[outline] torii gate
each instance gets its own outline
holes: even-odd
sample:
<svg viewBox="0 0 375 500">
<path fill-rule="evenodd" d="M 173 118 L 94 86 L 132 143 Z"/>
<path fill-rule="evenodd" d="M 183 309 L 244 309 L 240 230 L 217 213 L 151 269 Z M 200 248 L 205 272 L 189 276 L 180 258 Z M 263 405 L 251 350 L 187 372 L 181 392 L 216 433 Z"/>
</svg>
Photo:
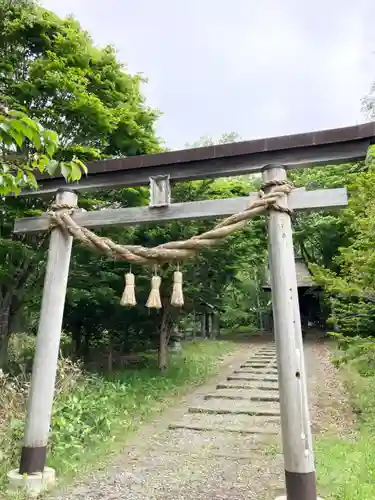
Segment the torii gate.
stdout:
<svg viewBox="0 0 375 500">
<path fill-rule="evenodd" d="M 207 218 L 234 214 L 242 210 L 259 196 L 254 192 L 250 197 L 170 204 L 169 195 L 170 182 L 238 175 L 262 172 L 265 184 L 286 181 L 287 169 L 349 162 L 363 160 L 375 136 L 375 122 L 359 126 L 213 146 L 148 155 L 92 162 L 88 164 L 89 175 L 71 188 L 60 178 L 42 178 L 37 191 L 21 193 L 25 196 L 55 195 L 55 203 L 61 207 L 77 205 L 77 194 L 81 191 L 120 188 L 151 184 L 150 206 L 89 212 L 76 212 L 73 216 L 75 223 L 87 228 L 125 225 L 186 219 Z M 272 285 L 272 297 L 280 395 L 281 420 L 286 490 L 286 500 L 317 500 L 316 485 L 299 309 L 290 215 L 287 209 L 304 210 L 346 206 L 347 202 L 346 188 L 311 191 L 297 189 L 279 199 L 278 204 L 283 211 L 270 210 L 268 221 L 269 256 Z M 63 314 L 73 236 L 57 227 L 51 231 L 51 235 L 28 407 L 24 439 L 19 469 L 8 474 L 11 484 L 41 490 L 54 480 L 54 471 L 45 466 Z M 50 216 L 46 214 L 40 217 L 33 217 L 16 220 L 14 233 L 33 233 L 50 229 Z"/>
</svg>

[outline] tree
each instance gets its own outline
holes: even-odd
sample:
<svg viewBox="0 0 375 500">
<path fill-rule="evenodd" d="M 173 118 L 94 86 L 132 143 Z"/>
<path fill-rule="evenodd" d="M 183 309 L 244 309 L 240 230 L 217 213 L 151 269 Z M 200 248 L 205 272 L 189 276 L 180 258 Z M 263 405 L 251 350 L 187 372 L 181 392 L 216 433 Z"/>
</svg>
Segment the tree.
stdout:
<svg viewBox="0 0 375 500">
<path fill-rule="evenodd" d="M 108 330 L 112 336 L 111 344 L 116 343 L 125 350 L 140 349 L 150 345 L 155 345 L 159 335 L 160 359 L 160 368 L 166 367 L 166 346 L 173 327 L 179 319 L 194 310 L 199 310 L 202 303 L 209 303 L 220 309 L 226 299 L 225 290 L 239 283 L 238 275 L 243 265 L 248 270 L 263 267 L 266 250 L 264 234 L 264 221 L 260 219 L 250 223 L 247 228 L 228 238 L 226 242 L 217 249 L 208 249 L 202 252 L 195 258 L 180 264 L 184 279 L 185 305 L 181 312 L 170 306 L 171 279 L 175 266 L 164 266 L 157 271 L 162 277 L 161 297 L 164 307 L 160 312 L 148 312 L 145 306 L 150 289 L 151 269 L 133 265 L 133 271 L 136 276 L 136 293 L 138 304 L 136 308 L 124 310 L 119 304 L 124 285 L 124 274 L 130 267 L 122 262 L 111 262 L 87 251 L 78 253 L 73 258 L 65 324 L 74 337 L 76 346 L 81 354 L 84 346 L 93 345 L 100 343 L 103 349 L 102 337 L 107 348 L 108 338 L 102 334 Z M 208 230 L 214 225 L 215 221 L 196 220 L 188 223 L 176 221 L 162 226 L 142 226 L 129 229 L 115 229 L 101 233 L 125 244 L 140 245 L 151 247 L 169 241 L 186 239 Z M 216 199 L 247 195 L 252 187 L 249 179 L 221 179 L 181 183 L 173 186 L 172 197 L 174 202 L 182 202 L 206 199 Z M 129 205 L 129 190 L 117 191 L 116 205 L 120 207 Z M 143 204 L 147 203 L 148 194 L 145 190 Z"/>
<path fill-rule="evenodd" d="M 374 312 L 375 296 L 374 278 L 375 274 L 373 237 L 375 225 L 374 195 L 372 188 L 375 177 L 374 170 L 370 168 L 357 174 L 352 180 L 349 186 L 351 196 L 348 207 L 343 211 L 342 216 L 347 228 L 347 244 L 339 248 L 335 261 L 335 268 L 313 266 L 313 271 L 319 281 L 325 288 L 327 295 L 331 296 L 336 325 L 344 335 L 375 336 L 375 330 Z"/>
<path fill-rule="evenodd" d="M 339 248 L 348 245 L 349 231 L 347 222 L 343 216 L 343 210 L 320 211 L 309 213 L 298 213 L 293 221 L 295 249 L 304 259 L 308 263 L 313 263 L 335 269 L 335 258 L 339 253 Z M 363 163 L 352 165 L 347 164 L 335 166 L 327 166 L 293 171 L 288 175 L 296 187 L 304 187 L 310 190 L 328 188 L 335 188 L 350 184 L 355 177 L 363 170 Z"/>
<path fill-rule="evenodd" d="M 218 144 L 225 144 L 229 143 L 238 142 L 242 140 L 240 135 L 234 131 L 229 133 L 225 133 L 221 135 L 218 139 L 214 139 L 213 137 L 209 136 L 203 136 L 198 139 L 192 143 L 187 143 L 186 146 L 188 148 L 194 148 L 201 147 L 210 146 Z"/>
<path fill-rule="evenodd" d="M 24 188 L 37 188 L 37 182 L 35 176 L 35 171 L 42 173 L 46 171 L 51 175 L 55 174 L 59 166 L 62 175 L 68 181 L 77 181 L 81 178 L 82 172 L 87 173 L 87 169 L 83 163 L 73 155 L 72 161 L 60 162 L 52 158 L 58 147 L 58 135 L 53 131 L 42 127 L 37 121 L 30 118 L 24 113 L 19 111 L 10 111 L 0 104 L 0 195 L 17 194 Z"/>
<path fill-rule="evenodd" d="M 76 158 L 83 162 L 89 159 L 119 155 L 126 156 L 155 152 L 161 149 L 153 127 L 159 113 L 146 106 L 140 88 L 142 77 L 129 75 L 116 58 L 115 50 L 110 47 L 101 49 L 94 46 L 90 37 L 73 18 L 61 19 L 53 13 L 39 7 L 36 2 L 29 0 L 14 1 L 0 0 L 0 100 L 10 109 L 25 113 L 33 120 L 37 120 L 43 128 L 38 130 L 53 129 L 58 135 L 60 140 L 54 156 L 55 161 L 66 163 Z M 0 341 L 2 356 L 0 363 L 4 364 L 9 336 L 9 329 L 13 316 L 21 311 L 25 315 L 25 301 L 39 301 L 44 267 L 46 245 L 43 238 L 26 236 L 16 237 L 12 234 L 13 218 L 40 213 L 48 208 L 48 201 L 36 199 L 1 199 L 1 226 L 0 245 L 2 256 L 0 264 Z M 88 197 L 82 196 L 79 201 L 81 208 L 111 206 L 119 195 L 108 192 Z"/>
<path fill-rule="evenodd" d="M 349 206 L 343 210 L 310 214 L 302 214 L 297 217 L 295 223 L 295 240 L 297 248 L 308 264 L 316 279 L 324 288 L 328 308 L 334 311 L 335 326 L 340 328 L 341 332 L 348 335 L 375 333 L 373 296 L 374 297 L 371 256 L 373 251 L 373 245 L 371 235 L 373 219 L 373 206 L 374 200 L 371 190 L 371 186 L 374 179 L 374 147 L 370 146 L 365 162 L 335 166 L 326 166 L 321 168 L 307 169 L 301 172 L 297 171 L 291 174 L 295 184 L 310 189 L 315 188 L 348 186 L 349 195 Z"/>
<path fill-rule="evenodd" d="M 158 113 L 146 106 L 139 87 L 144 80 L 138 75 L 129 75 L 117 60 L 115 51 L 111 46 L 100 49 L 94 46 L 90 37 L 72 17 L 61 19 L 53 13 L 42 8 L 33 0 L 14 1 L 10 0 L 0 0 L 0 58 L 1 64 L 0 99 L 14 109 L 27 109 L 30 116 L 38 118 L 43 126 L 54 129 L 61 139 L 60 155 L 64 158 L 69 158 L 74 154 L 80 157 L 126 155 L 130 156 L 160 150 L 159 142 L 154 133 L 154 125 Z"/>
</svg>

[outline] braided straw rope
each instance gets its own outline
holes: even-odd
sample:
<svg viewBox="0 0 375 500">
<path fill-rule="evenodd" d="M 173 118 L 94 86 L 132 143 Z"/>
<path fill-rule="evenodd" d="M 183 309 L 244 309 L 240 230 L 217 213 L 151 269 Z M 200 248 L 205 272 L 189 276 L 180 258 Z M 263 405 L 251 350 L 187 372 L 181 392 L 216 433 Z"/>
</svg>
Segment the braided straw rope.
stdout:
<svg viewBox="0 0 375 500">
<path fill-rule="evenodd" d="M 210 230 L 187 240 L 170 242 L 152 248 L 130 245 L 121 245 L 114 242 L 110 238 L 101 237 L 84 227 L 80 227 L 71 216 L 77 208 L 66 205 L 54 205 L 49 213 L 52 219 L 52 227 L 57 226 L 68 232 L 77 240 L 85 246 L 92 249 L 100 251 L 114 259 L 127 261 L 131 263 L 151 265 L 162 264 L 168 262 L 181 262 L 193 256 L 201 249 L 212 247 L 220 243 L 228 236 L 246 226 L 248 221 L 272 208 L 276 210 L 291 214 L 290 210 L 279 205 L 278 202 L 280 198 L 290 193 L 293 186 L 286 181 L 267 181 L 259 193 L 259 198 L 243 211 L 224 219 Z M 271 188 L 270 193 L 264 194 L 264 188 Z"/>
</svg>

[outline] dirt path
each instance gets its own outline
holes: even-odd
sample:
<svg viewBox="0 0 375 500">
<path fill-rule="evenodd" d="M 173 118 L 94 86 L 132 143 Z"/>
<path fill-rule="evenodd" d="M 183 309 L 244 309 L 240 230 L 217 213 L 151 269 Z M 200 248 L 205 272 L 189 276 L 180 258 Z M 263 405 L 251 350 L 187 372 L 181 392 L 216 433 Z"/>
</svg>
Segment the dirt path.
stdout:
<svg viewBox="0 0 375 500">
<path fill-rule="evenodd" d="M 283 493 L 283 463 L 280 451 L 279 422 L 280 418 L 278 397 L 276 364 L 274 343 L 244 345 L 240 352 L 215 380 L 187 396 L 178 407 L 166 412 L 160 420 L 142 429 L 135 440 L 105 473 L 92 474 L 84 483 L 56 496 L 54 500 L 111 500 L 188 500 L 200 498 L 207 500 L 252 500 L 270 500 Z M 320 432 L 318 421 L 326 420 L 328 404 L 324 404 L 325 398 L 320 389 L 325 383 L 328 388 L 335 383 L 336 378 L 334 372 L 329 373 L 328 351 L 312 344 L 307 344 L 305 350 L 311 400 L 313 428 Z"/>
</svg>

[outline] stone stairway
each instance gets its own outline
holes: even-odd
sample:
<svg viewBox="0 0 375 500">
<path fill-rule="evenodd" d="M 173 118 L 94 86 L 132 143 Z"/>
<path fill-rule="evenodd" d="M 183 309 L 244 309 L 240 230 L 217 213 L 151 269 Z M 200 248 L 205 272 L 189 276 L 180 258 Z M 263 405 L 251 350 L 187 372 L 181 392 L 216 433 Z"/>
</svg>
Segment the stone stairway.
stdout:
<svg viewBox="0 0 375 500">
<path fill-rule="evenodd" d="M 188 407 L 186 413 L 175 422 L 169 423 L 169 429 L 184 429 L 204 433 L 210 432 L 237 433 L 256 436 L 279 435 L 280 431 L 280 414 L 275 344 L 269 344 L 261 347 L 256 351 L 250 354 L 249 358 L 237 367 L 227 376 L 226 380 L 217 384 L 214 391 L 204 394 Z"/>
<path fill-rule="evenodd" d="M 104 478 L 96 477 L 95 481 L 72 492 L 71 496 L 60 496 L 57 500 L 98 500 L 103 498 L 141 500 L 188 500 L 201 497 L 207 500 L 272 500 L 284 491 L 283 461 L 280 452 L 280 417 L 278 387 L 275 367 L 276 351 L 273 343 L 260 342 L 245 344 L 222 369 L 220 378 L 216 378 L 187 395 L 178 407 L 169 410 L 156 421 L 143 430 L 142 437 L 138 436 Z"/>
</svg>

